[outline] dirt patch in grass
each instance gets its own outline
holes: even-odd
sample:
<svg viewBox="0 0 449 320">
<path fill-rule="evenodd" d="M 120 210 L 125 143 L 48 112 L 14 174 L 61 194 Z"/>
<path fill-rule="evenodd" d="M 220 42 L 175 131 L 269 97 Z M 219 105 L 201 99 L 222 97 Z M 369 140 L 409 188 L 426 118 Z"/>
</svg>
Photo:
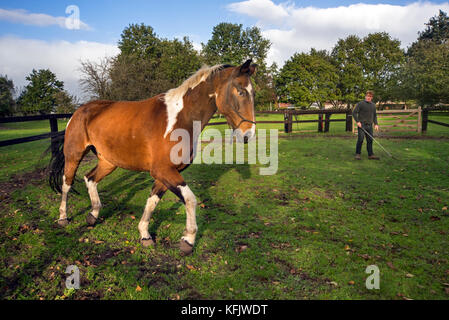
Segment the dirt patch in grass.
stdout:
<svg viewBox="0 0 449 320">
<path fill-rule="evenodd" d="M 35 185 L 39 185 L 46 176 L 46 172 L 43 168 L 38 168 L 33 171 L 21 174 L 17 174 L 12 176 L 9 181 L 3 182 L 0 183 L 0 200 L 1 202 L 0 207 L 5 204 L 9 202 L 11 193 L 16 190 L 21 189 L 25 187 L 30 184 Z"/>
</svg>

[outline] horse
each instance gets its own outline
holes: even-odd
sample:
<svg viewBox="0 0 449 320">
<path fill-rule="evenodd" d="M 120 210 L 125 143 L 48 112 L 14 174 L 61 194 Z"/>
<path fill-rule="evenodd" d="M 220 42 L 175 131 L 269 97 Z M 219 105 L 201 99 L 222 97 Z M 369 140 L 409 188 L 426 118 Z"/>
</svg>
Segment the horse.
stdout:
<svg viewBox="0 0 449 320">
<path fill-rule="evenodd" d="M 170 158 L 171 150 L 177 142 L 170 139 L 170 133 L 177 129 L 184 129 L 194 138 L 193 121 L 200 121 L 202 131 L 217 110 L 224 116 L 238 142 L 246 143 L 255 136 L 255 120 L 254 103 L 255 93 L 250 79 L 257 67 L 250 59 L 238 66 L 220 65 L 210 67 L 204 66 L 186 80 L 178 87 L 148 99 L 139 101 L 95 101 L 87 103 L 76 110 L 67 125 L 65 133 L 51 159 L 49 181 L 53 190 L 62 194 L 62 198 L 59 210 L 58 226 L 65 227 L 70 223 L 67 217 L 67 200 L 80 162 L 90 150 L 98 157 L 98 164 L 84 177 L 93 210 L 86 217 L 87 224 L 93 226 L 97 222 L 102 205 L 97 190 L 98 183 L 118 167 L 139 172 L 148 172 L 155 180 L 138 227 L 141 243 L 144 247 L 155 246 L 154 242 L 148 231 L 149 221 L 157 205 L 168 189 L 185 204 L 186 214 L 186 226 L 178 248 L 186 255 L 192 253 L 198 229 L 196 221 L 196 197 L 184 180 L 180 173 L 192 163 L 194 157 L 195 139 L 190 139 L 190 162 L 174 163 Z"/>
</svg>

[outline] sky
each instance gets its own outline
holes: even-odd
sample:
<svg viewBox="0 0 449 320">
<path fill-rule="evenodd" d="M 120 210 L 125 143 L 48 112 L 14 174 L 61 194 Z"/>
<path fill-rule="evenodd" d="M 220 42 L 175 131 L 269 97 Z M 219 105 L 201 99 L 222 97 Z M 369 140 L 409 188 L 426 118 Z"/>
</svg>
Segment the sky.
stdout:
<svg viewBox="0 0 449 320">
<path fill-rule="evenodd" d="M 387 32 L 394 38 L 400 40 L 404 49 L 417 39 L 417 32 L 424 30 L 426 22 L 441 10 L 449 12 L 449 1 L 334 1 L 320 0 L 314 1 L 238 0 L 131 0 L 127 1 L 107 0 L 34 1 L 18 0 L 10 1 L 0 0 L 0 75 L 6 75 L 13 80 L 19 92 L 27 83 L 25 77 L 34 69 L 50 68 L 63 81 L 67 90 L 83 99 L 83 94 L 79 86 L 80 62 L 85 60 L 98 61 L 104 57 L 118 54 L 117 43 L 124 28 L 133 23 L 142 23 L 152 26 L 158 36 L 170 39 L 188 36 L 198 50 L 209 40 L 214 26 L 222 22 L 238 23 L 246 27 L 257 26 L 272 44 L 268 57 L 268 63 L 276 62 L 280 66 L 296 52 L 307 52 L 312 48 L 330 50 L 338 40 L 352 34 L 362 37 L 374 32 Z"/>
</svg>

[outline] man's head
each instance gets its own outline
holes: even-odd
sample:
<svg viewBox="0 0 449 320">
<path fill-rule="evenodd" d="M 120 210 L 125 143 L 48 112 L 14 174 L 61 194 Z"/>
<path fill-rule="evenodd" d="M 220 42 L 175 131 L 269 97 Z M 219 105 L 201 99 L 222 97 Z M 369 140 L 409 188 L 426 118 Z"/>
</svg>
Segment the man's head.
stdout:
<svg viewBox="0 0 449 320">
<path fill-rule="evenodd" d="M 374 94 L 374 92 L 369 90 L 368 92 L 367 90 L 365 97 L 365 101 L 370 102 L 372 101 Z"/>
</svg>

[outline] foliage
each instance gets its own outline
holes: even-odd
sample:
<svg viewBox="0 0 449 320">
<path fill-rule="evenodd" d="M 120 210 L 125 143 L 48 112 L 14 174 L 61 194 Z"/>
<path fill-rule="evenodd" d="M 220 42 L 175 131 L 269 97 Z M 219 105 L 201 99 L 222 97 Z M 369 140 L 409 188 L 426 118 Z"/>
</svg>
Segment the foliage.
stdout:
<svg viewBox="0 0 449 320">
<path fill-rule="evenodd" d="M 83 62 L 81 70 L 83 74 L 81 82 L 84 91 L 90 94 L 93 98 L 119 100 L 138 100 L 145 99 L 164 92 L 179 85 L 194 72 L 201 67 L 200 57 L 194 48 L 192 43 L 186 36 L 182 41 L 177 39 L 171 40 L 158 38 L 151 26 L 131 24 L 123 31 L 119 45 L 121 52 L 118 56 L 110 59 L 104 59 L 99 63 L 88 61 Z"/>
<path fill-rule="evenodd" d="M 403 95 L 412 99 L 416 99 L 421 106 L 431 106 L 441 102 L 444 103 L 449 103 L 449 42 L 441 44 L 426 40 L 417 41 L 413 49 L 413 54 L 407 57 L 407 61 L 403 70 L 403 78 L 402 87 L 404 91 Z"/>
<path fill-rule="evenodd" d="M 13 114 L 14 110 L 15 102 L 13 96 L 15 89 L 14 91 L 14 86 L 13 81 L 6 76 L 1 76 L 0 74 L 0 117 L 9 116 Z"/>
<path fill-rule="evenodd" d="M 423 32 L 419 32 L 418 40 L 411 45 L 408 49 L 405 64 L 401 74 L 402 80 L 401 84 L 402 96 L 408 99 L 416 99 L 421 106 L 431 106 L 440 103 L 449 103 L 449 93 L 447 89 L 449 86 L 449 18 L 446 13 L 440 10 L 439 15 L 431 18 L 427 24 L 426 28 Z"/>
<path fill-rule="evenodd" d="M 88 61 L 81 61 L 81 65 L 80 70 L 82 76 L 80 80 L 80 84 L 83 91 L 89 95 L 92 100 L 96 100 L 97 99 L 101 100 L 110 99 L 111 95 L 111 83 L 110 76 L 111 62 L 112 58 L 105 57 L 98 62 Z"/>
<path fill-rule="evenodd" d="M 220 23 L 213 28 L 212 34 L 212 38 L 208 41 L 206 45 L 203 44 L 202 54 L 206 62 L 211 65 L 220 64 L 224 64 L 239 65 L 248 59 L 252 59 L 256 63 L 260 65 L 264 65 L 268 51 L 271 45 L 270 41 L 262 36 L 260 29 L 257 27 L 243 29 L 242 24 Z"/>
<path fill-rule="evenodd" d="M 363 72 L 367 89 L 375 90 L 375 101 L 385 102 L 396 98 L 396 89 L 398 81 L 398 75 L 404 61 L 404 53 L 400 46 L 400 40 L 391 39 L 388 33 L 383 32 L 370 34 L 364 38 L 362 44 L 364 53 L 363 66 Z"/>
<path fill-rule="evenodd" d="M 340 95 L 340 100 L 347 104 L 349 108 L 351 104 L 357 103 L 363 95 L 364 91 L 366 91 L 366 85 L 363 73 L 363 67 L 364 53 L 362 43 L 362 39 L 354 35 L 350 35 L 345 39 L 339 39 L 337 43 L 334 47 L 331 53 L 332 60 L 337 69 L 338 75 L 339 75 L 338 88 Z"/>
<path fill-rule="evenodd" d="M 313 103 L 317 103 L 322 108 L 324 108 L 324 103 L 330 99 L 337 99 L 337 94 L 338 75 L 336 69 L 323 54 L 312 50 L 310 54 L 300 53 L 302 54 L 295 53 L 291 59 L 287 61 L 281 70 L 276 80 L 276 85 L 281 102 L 288 102 L 301 107 L 308 107 Z"/>
<path fill-rule="evenodd" d="M 73 113 L 79 105 L 78 100 L 74 95 L 70 95 L 67 91 L 63 90 L 65 91 L 59 91 L 54 94 L 55 98 L 56 109 L 56 113 L 60 114 L 64 114 Z"/>
<path fill-rule="evenodd" d="M 255 27 L 243 29 L 242 24 L 224 23 L 220 23 L 213 28 L 212 37 L 202 48 L 202 56 L 206 63 L 210 65 L 223 64 L 239 65 L 248 59 L 252 59 L 254 63 L 258 64 L 257 71 L 253 78 L 256 91 L 255 104 L 256 109 L 260 110 L 265 106 L 276 101 L 276 95 L 274 87 L 273 73 L 277 68 L 276 64 L 268 68 L 266 64 L 266 57 L 271 44 L 269 40 L 264 38 L 259 28 Z"/>
<path fill-rule="evenodd" d="M 29 83 L 21 94 L 18 100 L 18 104 L 22 113 L 27 114 L 38 113 L 45 114 L 55 112 L 56 100 L 55 94 L 63 90 L 64 85 L 62 81 L 57 80 L 56 75 L 48 69 L 43 69 L 36 71 L 34 68 L 30 75 L 25 78 Z"/>
<path fill-rule="evenodd" d="M 449 19 L 448 15 L 444 11 L 440 10 L 438 16 L 432 17 L 426 25 L 427 25 L 426 29 L 422 32 L 419 33 L 418 41 L 423 40 L 431 40 L 439 44 L 448 42 L 449 38 Z"/>
</svg>

